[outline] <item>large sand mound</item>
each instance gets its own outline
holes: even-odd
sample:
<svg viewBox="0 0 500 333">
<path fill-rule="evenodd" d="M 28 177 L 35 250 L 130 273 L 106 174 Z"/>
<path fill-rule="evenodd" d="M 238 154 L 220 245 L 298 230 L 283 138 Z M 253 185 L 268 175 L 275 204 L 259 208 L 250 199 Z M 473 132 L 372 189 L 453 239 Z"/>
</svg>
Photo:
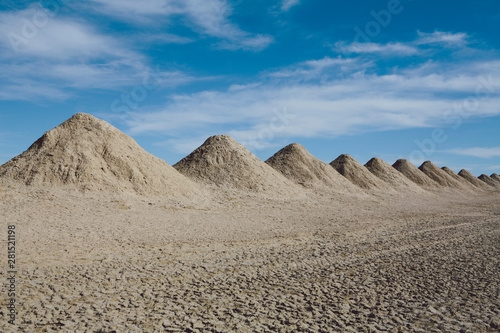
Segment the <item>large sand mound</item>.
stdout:
<svg viewBox="0 0 500 333">
<path fill-rule="evenodd" d="M 491 187 L 483 181 L 482 181 L 470 173 L 468 170 L 462 169 L 459 173 L 458 175 L 473 185 L 477 186 L 475 187 L 486 189 Z"/>
<path fill-rule="evenodd" d="M 445 172 L 452 178 L 465 187 L 469 189 L 475 189 L 475 187 L 470 183 L 468 181 L 461 177 L 448 167 L 442 167 L 441 169 Z"/>
<path fill-rule="evenodd" d="M 368 161 L 364 166 L 373 174 L 382 180 L 390 184 L 397 189 L 405 189 L 419 192 L 423 189 L 407 178 L 402 174 L 395 169 L 380 158 L 375 157 Z"/>
<path fill-rule="evenodd" d="M 165 162 L 143 150 L 134 140 L 106 122 L 87 114 L 79 113 L 57 127 L 47 132 L 26 151 L 0 167 L 0 177 L 13 179 L 29 185 L 72 185 L 81 190 L 99 190 L 113 192 L 133 192 L 144 195 L 167 195 L 171 197 L 181 197 L 193 195 L 198 192 L 198 186 L 180 174 L 173 168 Z"/>
<path fill-rule="evenodd" d="M 353 158 L 349 155 L 343 154 L 329 164 L 335 169 L 354 184 L 362 188 L 367 189 L 389 189 L 388 185 L 384 182 L 371 173 L 368 169 L 359 163 Z"/>
<path fill-rule="evenodd" d="M 418 168 L 423 172 L 430 178 L 437 182 L 439 184 L 444 187 L 450 187 L 463 189 L 467 187 L 454 179 L 445 172 L 430 161 L 426 161 Z"/>
<path fill-rule="evenodd" d="M 485 174 L 483 174 L 478 177 L 478 178 L 487 184 L 491 186 L 496 188 L 500 188 L 500 184 L 489 176 Z"/>
<path fill-rule="evenodd" d="M 292 181 L 307 187 L 317 188 L 320 187 L 326 187 L 337 192 L 341 192 L 354 193 L 360 190 L 328 164 L 311 155 L 303 146 L 297 143 L 293 143 L 283 148 L 265 162 Z"/>
<path fill-rule="evenodd" d="M 400 172 L 410 180 L 420 186 L 424 188 L 431 189 L 439 188 L 439 184 L 434 181 L 434 180 L 430 178 L 406 159 L 398 159 L 393 165 L 394 168 Z"/>
<path fill-rule="evenodd" d="M 177 170 L 188 177 L 207 184 L 225 188 L 234 188 L 242 190 L 249 190 L 253 192 L 272 192 L 287 195 L 301 192 L 301 188 L 287 179 L 280 173 L 267 164 L 262 161 L 240 144 L 228 135 L 217 135 L 209 138 L 199 147 L 186 157 L 174 165 Z"/>
</svg>

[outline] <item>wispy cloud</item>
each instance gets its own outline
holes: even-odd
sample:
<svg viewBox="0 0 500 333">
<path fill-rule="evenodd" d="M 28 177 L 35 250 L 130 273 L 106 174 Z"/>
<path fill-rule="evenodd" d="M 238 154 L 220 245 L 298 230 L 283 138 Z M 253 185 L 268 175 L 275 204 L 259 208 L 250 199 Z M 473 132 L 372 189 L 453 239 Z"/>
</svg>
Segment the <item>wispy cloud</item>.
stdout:
<svg viewBox="0 0 500 333">
<path fill-rule="evenodd" d="M 335 47 L 336 51 L 340 53 L 351 53 L 362 54 L 366 53 L 371 54 L 381 54 L 395 56 L 405 56 L 414 55 L 419 53 L 419 51 L 416 47 L 402 43 L 389 43 L 385 44 L 371 43 L 362 43 L 354 42 L 350 44 L 343 42 L 336 42 Z"/>
<path fill-rule="evenodd" d="M 414 42 L 418 45 L 433 44 L 437 44 L 449 46 L 453 46 L 458 47 L 466 45 L 468 42 L 469 36 L 465 33 L 452 33 L 448 32 L 436 31 L 431 33 L 427 33 L 418 31 L 419 38 Z"/>
<path fill-rule="evenodd" d="M 116 0 L 91 0 L 98 5 L 94 9 L 109 16 L 119 17 L 125 21 L 149 25 L 154 24 L 158 25 L 158 22 L 167 21 L 179 16 L 185 19 L 178 22 L 183 22 L 197 32 L 201 34 L 222 39 L 222 42 L 216 44 L 218 47 L 226 49 L 241 49 L 255 51 L 259 51 L 270 45 L 274 41 L 271 36 L 259 34 L 253 34 L 242 30 L 235 24 L 229 20 L 232 10 L 231 4 L 226 0 L 155 0 L 144 3 L 131 0 L 120 1 Z"/>
<path fill-rule="evenodd" d="M 175 138 L 214 133 L 219 129 L 232 128 L 231 134 L 238 140 L 246 142 L 269 134 L 270 124 L 276 116 L 275 111 L 285 109 L 294 117 L 285 126 L 281 126 L 279 131 L 271 133 L 274 138 L 299 137 L 333 137 L 368 131 L 377 131 L 424 127 L 446 126 L 444 115 L 451 113 L 455 104 L 463 101 L 464 96 L 474 96 L 481 77 L 487 74 L 486 70 L 459 77 L 450 74 L 455 68 L 441 64 L 441 71 L 432 75 L 419 75 L 417 71 L 410 73 L 368 74 L 352 60 L 340 58 L 325 58 L 303 62 L 270 74 L 257 84 L 230 88 L 225 91 L 210 91 L 174 97 L 171 102 L 155 112 L 129 115 L 128 123 L 131 133 L 160 133 Z M 470 117 L 500 115 L 500 94 L 496 93 L 480 102 L 480 106 Z M 339 66 L 347 65 L 345 71 L 339 76 Z"/>
<path fill-rule="evenodd" d="M 283 11 L 287 11 L 291 9 L 293 7 L 300 4 L 300 0 L 282 0 L 281 5 L 281 10 Z"/>
<path fill-rule="evenodd" d="M 471 147 L 473 148 L 454 149 L 446 151 L 446 152 L 459 155 L 470 156 L 481 158 L 485 158 L 486 159 L 496 157 L 500 157 L 500 147 L 492 147 L 488 148 L 480 147 Z"/>
</svg>

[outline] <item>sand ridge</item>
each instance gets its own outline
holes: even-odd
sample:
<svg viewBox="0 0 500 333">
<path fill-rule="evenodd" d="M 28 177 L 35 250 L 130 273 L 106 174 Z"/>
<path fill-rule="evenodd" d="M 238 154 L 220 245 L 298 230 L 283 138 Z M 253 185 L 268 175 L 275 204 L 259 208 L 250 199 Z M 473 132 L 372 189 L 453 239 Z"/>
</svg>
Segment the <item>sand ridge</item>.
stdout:
<svg viewBox="0 0 500 333">
<path fill-rule="evenodd" d="M 409 179 L 418 185 L 422 186 L 423 188 L 430 189 L 434 189 L 439 188 L 439 184 L 429 177 L 424 173 L 407 160 L 405 159 L 398 159 L 393 165 L 393 167 L 404 175 Z"/>
<path fill-rule="evenodd" d="M 376 176 L 382 180 L 388 183 L 395 188 L 399 189 L 408 190 L 416 192 L 423 192 L 421 187 L 420 187 L 411 181 L 393 167 L 381 159 L 376 157 L 375 157 L 368 161 L 365 165 L 366 168 Z"/>
<path fill-rule="evenodd" d="M 341 174 L 349 180 L 354 184 L 364 189 L 392 190 L 387 184 L 377 177 L 370 172 L 366 167 L 362 165 L 349 155 L 347 154 L 343 154 L 329 164 L 333 167 Z"/>
<path fill-rule="evenodd" d="M 471 174 L 468 170 L 464 169 L 462 169 L 459 173 L 458 175 L 475 186 L 479 188 L 485 189 L 492 188 L 488 184 Z"/>
</svg>

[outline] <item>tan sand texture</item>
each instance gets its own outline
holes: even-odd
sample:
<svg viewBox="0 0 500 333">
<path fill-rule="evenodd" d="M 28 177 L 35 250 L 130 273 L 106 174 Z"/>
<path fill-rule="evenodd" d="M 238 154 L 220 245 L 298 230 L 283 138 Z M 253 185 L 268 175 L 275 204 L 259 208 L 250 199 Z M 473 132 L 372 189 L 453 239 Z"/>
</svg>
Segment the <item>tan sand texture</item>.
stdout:
<svg viewBox="0 0 500 333">
<path fill-rule="evenodd" d="M 393 167 L 381 159 L 376 157 L 375 157 L 368 161 L 365 165 L 366 168 L 376 176 L 385 182 L 389 183 L 393 187 L 397 189 L 404 190 L 419 192 L 423 192 L 421 187 L 420 187 L 411 181 Z"/>
<path fill-rule="evenodd" d="M 371 173 L 366 167 L 362 165 L 349 155 L 347 154 L 343 154 L 329 164 L 335 169 L 354 184 L 364 189 L 377 190 L 389 190 L 390 188 L 387 183 L 386 183 Z"/>
<path fill-rule="evenodd" d="M 240 144 L 228 135 L 217 135 L 209 138 L 199 147 L 186 157 L 174 165 L 179 172 L 192 179 L 199 182 L 224 188 L 232 188 L 240 190 L 245 190 L 253 192 L 265 192 L 274 194 L 291 196 L 300 194 L 301 188 L 286 178 L 280 173 L 262 161 Z"/>
<path fill-rule="evenodd" d="M 441 169 L 448 174 L 448 175 L 459 183 L 463 185 L 467 188 L 471 190 L 477 189 L 473 186 L 471 186 L 472 184 L 466 180 L 462 177 L 461 177 L 452 170 L 449 168 L 445 166 L 446 167 L 442 167 Z"/>
<path fill-rule="evenodd" d="M 489 185 L 497 188 L 500 187 L 500 184 L 489 176 L 485 174 L 483 174 L 478 177 L 478 178 L 484 182 Z"/>
<path fill-rule="evenodd" d="M 426 189 L 435 189 L 440 187 L 438 183 L 433 180 L 407 160 L 403 159 L 398 159 L 393 165 L 393 167 L 404 175 L 409 179 L 418 185 Z"/>
<path fill-rule="evenodd" d="M 349 194 L 360 192 L 359 188 L 355 186 L 328 164 L 318 159 L 312 155 L 301 145 L 297 143 L 293 143 L 283 148 L 267 160 L 266 163 L 281 173 L 290 180 L 307 188 L 312 188 L 318 190 L 330 190 L 338 193 Z"/>
<path fill-rule="evenodd" d="M 57 127 L 47 132 L 26 151 L 0 167 L 0 177 L 12 179 L 28 185 L 59 186 L 63 185 L 74 186 L 80 190 L 89 191 L 106 191 L 112 193 L 126 192 L 147 195 L 164 195 L 174 198 L 191 197 L 200 195 L 199 186 L 180 174 L 164 161 L 146 152 L 131 138 L 104 121 L 87 114 L 79 113 Z"/>
<path fill-rule="evenodd" d="M 471 174 L 468 170 L 462 169 L 459 173 L 458 175 L 478 188 L 487 189 L 491 188 L 491 186 L 486 183 L 478 178 Z"/>
<path fill-rule="evenodd" d="M 423 172 L 430 178 L 432 179 L 442 186 L 446 187 L 450 187 L 464 189 L 467 187 L 454 179 L 444 171 L 435 165 L 430 161 L 426 161 L 418 168 Z"/>
</svg>

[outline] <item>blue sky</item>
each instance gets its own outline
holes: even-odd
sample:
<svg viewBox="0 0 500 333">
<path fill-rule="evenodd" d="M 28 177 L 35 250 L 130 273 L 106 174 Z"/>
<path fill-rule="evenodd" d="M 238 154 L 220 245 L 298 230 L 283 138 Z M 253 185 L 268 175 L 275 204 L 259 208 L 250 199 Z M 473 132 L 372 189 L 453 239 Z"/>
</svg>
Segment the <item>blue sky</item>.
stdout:
<svg viewBox="0 0 500 333">
<path fill-rule="evenodd" d="M 500 172 L 500 38 L 498 32 L 500 5 L 497 0 L 471 1 L 390 0 L 384 1 L 256 0 L 91 0 L 82 2 L 67 0 L 21 1 L 3 0 L 0 5 L 0 164 L 20 153 L 45 132 L 78 112 L 86 112 L 106 120 L 133 137 L 148 151 L 172 164 L 178 161 L 214 134 L 230 134 L 264 160 L 288 143 L 299 142 L 320 159 L 328 163 L 344 152 L 350 154 L 363 164 L 375 155 L 392 164 L 397 158 L 406 158 L 418 165 L 425 160 L 431 160 L 439 166 L 448 166 L 456 171 L 465 168 L 476 174 Z"/>
</svg>

